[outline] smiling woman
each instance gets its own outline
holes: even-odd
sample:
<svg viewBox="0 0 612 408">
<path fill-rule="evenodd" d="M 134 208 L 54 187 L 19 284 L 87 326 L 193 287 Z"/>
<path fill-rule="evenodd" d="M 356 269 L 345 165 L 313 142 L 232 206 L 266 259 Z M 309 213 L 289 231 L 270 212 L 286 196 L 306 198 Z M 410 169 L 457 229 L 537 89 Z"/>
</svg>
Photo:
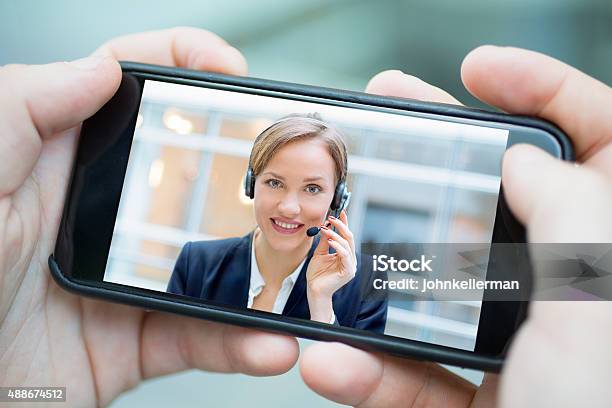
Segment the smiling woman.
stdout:
<svg viewBox="0 0 612 408">
<path fill-rule="evenodd" d="M 260 133 L 253 144 L 245 181 L 245 195 L 254 200 L 254 212 L 257 227 L 243 237 L 218 240 L 190 242 L 184 246 L 176 262 L 167 292 L 214 301 L 235 307 L 248 308 L 327 323 L 384 333 L 388 301 L 381 299 L 364 302 L 361 289 L 370 276 L 361 266 L 345 210 L 350 194 L 346 188 L 347 166 L 347 149 L 343 138 L 338 130 L 326 123 L 317 114 L 307 115 L 291 115 L 277 121 Z M 310 234 L 313 228 L 320 230 L 321 234 Z"/>
</svg>

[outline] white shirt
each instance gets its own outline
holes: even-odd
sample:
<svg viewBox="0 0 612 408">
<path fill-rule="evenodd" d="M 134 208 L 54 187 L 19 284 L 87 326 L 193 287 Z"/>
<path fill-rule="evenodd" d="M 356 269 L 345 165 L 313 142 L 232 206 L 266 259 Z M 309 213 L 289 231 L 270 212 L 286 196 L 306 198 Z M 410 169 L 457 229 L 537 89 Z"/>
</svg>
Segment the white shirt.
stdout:
<svg viewBox="0 0 612 408">
<path fill-rule="evenodd" d="M 305 262 L 306 258 L 305 257 L 295 270 L 288 276 L 284 279 L 273 306 L 272 313 L 281 314 L 282 313 L 294 286 L 299 276 L 301 270 Z M 247 307 L 252 308 L 254 300 L 262 291 L 265 285 L 265 282 L 259 270 L 255 254 L 254 238 L 253 237 L 251 248 L 251 262 L 250 281 Z M 334 324 L 335 320 L 335 315 L 332 310 L 332 316 L 329 324 Z"/>
</svg>

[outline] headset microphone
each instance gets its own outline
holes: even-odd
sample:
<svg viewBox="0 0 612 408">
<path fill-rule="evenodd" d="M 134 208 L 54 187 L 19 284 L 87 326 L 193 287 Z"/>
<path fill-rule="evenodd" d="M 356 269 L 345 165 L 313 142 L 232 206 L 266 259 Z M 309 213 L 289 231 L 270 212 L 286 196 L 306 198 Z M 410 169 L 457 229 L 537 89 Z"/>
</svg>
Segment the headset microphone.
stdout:
<svg viewBox="0 0 612 408">
<path fill-rule="evenodd" d="M 320 228 L 318 227 L 310 227 L 312 228 L 308 228 L 306 232 L 307 236 L 312 237 L 318 234 L 320 230 Z"/>
</svg>

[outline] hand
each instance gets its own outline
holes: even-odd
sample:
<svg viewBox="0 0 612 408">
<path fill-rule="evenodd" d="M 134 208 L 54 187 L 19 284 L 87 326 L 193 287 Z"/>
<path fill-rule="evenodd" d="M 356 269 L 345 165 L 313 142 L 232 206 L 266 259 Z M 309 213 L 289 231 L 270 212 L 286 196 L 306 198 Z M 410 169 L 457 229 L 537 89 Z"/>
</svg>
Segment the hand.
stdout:
<svg viewBox="0 0 612 408">
<path fill-rule="evenodd" d="M 319 343 L 307 349 L 302 358 L 301 369 L 304 380 L 313 390 L 334 401 L 362 407 L 395 407 L 426 406 L 464 407 L 497 406 L 509 407 L 532 406 L 583 406 L 586 400 L 590 406 L 608 406 L 612 398 L 609 385 L 612 381 L 612 304 L 608 302 L 531 302 L 529 317 L 520 329 L 511 347 L 501 377 L 488 374 L 478 388 L 434 363 L 420 362 L 367 352 L 336 343 Z M 612 242 L 612 89 L 553 58 L 525 50 L 485 46 L 472 51 L 463 62 L 462 79 L 469 91 L 481 100 L 508 112 L 538 116 L 556 123 L 570 136 L 575 146 L 580 167 L 559 161 L 533 146 L 518 145 L 508 150 L 504 157 L 502 179 L 509 205 L 520 221 L 526 224 L 530 242 Z M 367 92 L 449 103 L 459 103 L 444 91 L 397 71 L 388 71 L 375 76 L 368 85 Z"/>
<path fill-rule="evenodd" d="M 329 323 L 333 315 L 332 300 L 333 294 L 351 280 L 356 275 L 357 262 L 353 235 L 348 226 L 347 212 L 343 209 L 339 219 L 329 216 L 330 228 L 322 226 L 320 240 L 309 263 L 306 274 L 307 284 L 307 294 L 310 312 L 312 320 Z M 331 246 L 336 252 L 332 254 L 328 253 Z M 338 233 L 334 232 L 330 227 L 336 227 Z"/>
<path fill-rule="evenodd" d="M 70 406 L 92 406 L 107 405 L 120 393 L 135 386 L 144 379 L 191 368 L 225 372 L 242 372 L 254 375 L 272 375 L 284 372 L 294 365 L 298 355 L 297 342 L 293 338 L 156 312 L 148 313 L 136 308 L 73 296 L 59 288 L 50 277 L 46 259 L 53 250 L 63 205 L 62 193 L 66 189 L 80 123 L 93 114 L 113 95 L 120 82 L 120 68 L 115 59 L 121 59 L 242 75 L 246 74 L 246 63 L 241 54 L 214 34 L 200 29 L 178 28 L 117 38 L 102 46 L 92 57 L 73 62 L 34 66 L 6 66 L 0 69 L 0 177 L 1 240 L 0 255 L 0 386 L 66 386 Z"/>
</svg>

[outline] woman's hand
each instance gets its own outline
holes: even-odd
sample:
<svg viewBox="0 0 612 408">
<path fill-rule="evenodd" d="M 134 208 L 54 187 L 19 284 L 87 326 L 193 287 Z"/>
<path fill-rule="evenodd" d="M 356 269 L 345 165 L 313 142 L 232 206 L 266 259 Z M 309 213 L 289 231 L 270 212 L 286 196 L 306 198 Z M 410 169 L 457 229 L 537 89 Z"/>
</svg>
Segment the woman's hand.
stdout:
<svg viewBox="0 0 612 408">
<path fill-rule="evenodd" d="M 298 347 L 294 338 L 156 312 L 74 296 L 59 288 L 50 277 L 46 261 L 54 246 L 63 205 L 63 195 L 70 176 L 73 154 L 81 122 L 96 112 L 113 95 L 122 78 L 117 59 L 242 75 L 246 75 L 246 64 L 242 55 L 219 37 L 204 30 L 189 28 L 176 28 L 121 37 L 106 44 L 96 52 L 97 56 L 70 63 L 58 63 L 38 66 L 12 65 L 0 69 L 0 313 L 0 386 L 66 386 L 69 406 L 106 406 L 120 393 L 135 386 L 144 379 L 191 368 L 228 372 L 241 372 L 257 375 L 279 374 L 289 369 L 297 361 Z"/>
<path fill-rule="evenodd" d="M 337 290 L 353 279 L 356 273 L 357 263 L 355 247 L 353 235 L 348 226 L 347 212 L 343 209 L 339 219 L 331 216 L 327 218 L 331 227 L 335 227 L 338 233 L 323 225 L 321 229 L 320 241 L 310 261 L 307 271 L 307 293 L 310 311 L 312 320 L 329 323 L 333 317 L 332 296 Z M 330 254 L 329 247 L 334 249 L 336 253 Z"/>
</svg>

